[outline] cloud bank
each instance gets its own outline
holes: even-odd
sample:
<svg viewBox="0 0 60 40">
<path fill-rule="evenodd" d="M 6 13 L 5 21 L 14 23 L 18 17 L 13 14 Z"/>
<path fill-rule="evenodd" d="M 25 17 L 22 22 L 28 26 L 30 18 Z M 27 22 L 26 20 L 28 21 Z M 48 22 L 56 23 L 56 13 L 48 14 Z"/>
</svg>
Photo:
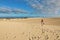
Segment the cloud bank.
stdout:
<svg viewBox="0 0 60 40">
<path fill-rule="evenodd" d="M 0 7 L 0 13 L 28 13 L 28 11 L 21 9 L 16 8 L 4 7 Z"/>
<path fill-rule="evenodd" d="M 49 14 L 60 14 L 59 10 L 60 12 L 60 0 L 26 0 L 29 5 L 34 9 L 35 9 L 35 11 L 39 12 L 37 13 Z"/>
</svg>

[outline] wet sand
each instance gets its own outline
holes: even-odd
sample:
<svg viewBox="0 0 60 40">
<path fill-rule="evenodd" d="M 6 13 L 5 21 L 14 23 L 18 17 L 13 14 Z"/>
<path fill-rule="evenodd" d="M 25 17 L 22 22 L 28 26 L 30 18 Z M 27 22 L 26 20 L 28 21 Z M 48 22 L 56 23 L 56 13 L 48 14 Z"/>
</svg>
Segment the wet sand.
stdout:
<svg viewBox="0 0 60 40">
<path fill-rule="evenodd" d="M 60 18 L 29 18 L 27 19 L 0 19 L 0 40 L 60 40 Z M 44 21 L 44 25 L 42 27 L 41 24 L 41 19 L 45 20 Z"/>
</svg>

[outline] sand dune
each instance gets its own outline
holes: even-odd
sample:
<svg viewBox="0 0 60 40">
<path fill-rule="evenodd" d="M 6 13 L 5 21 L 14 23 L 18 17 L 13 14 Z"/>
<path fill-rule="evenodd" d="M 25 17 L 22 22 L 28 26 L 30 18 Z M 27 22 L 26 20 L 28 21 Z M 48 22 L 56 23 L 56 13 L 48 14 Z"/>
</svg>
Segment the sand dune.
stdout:
<svg viewBox="0 0 60 40">
<path fill-rule="evenodd" d="M 27 19 L 0 19 L 0 40 L 60 40 L 60 18 L 29 18 Z M 41 19 L 45 20 L 44 21 L 44 25 L 42 27 L 41 24 Z"/>
</svg>

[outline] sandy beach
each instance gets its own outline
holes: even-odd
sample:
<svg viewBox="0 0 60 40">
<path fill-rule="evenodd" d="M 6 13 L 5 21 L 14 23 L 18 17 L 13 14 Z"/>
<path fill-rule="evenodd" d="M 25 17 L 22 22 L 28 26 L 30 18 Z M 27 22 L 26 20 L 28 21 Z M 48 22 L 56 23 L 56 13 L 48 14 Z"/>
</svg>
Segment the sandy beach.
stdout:
<svg viewBox="0 0 60 40">
<path fill-rule="evenodd" d="M 26 19 L 0 19 L 0 40 L 60 40 L 60 18 L 28 18 Z M 41 27 L 41 19 L 43 19 L 44 23 L 43 27 L 42 25 Z"/>
</svg>

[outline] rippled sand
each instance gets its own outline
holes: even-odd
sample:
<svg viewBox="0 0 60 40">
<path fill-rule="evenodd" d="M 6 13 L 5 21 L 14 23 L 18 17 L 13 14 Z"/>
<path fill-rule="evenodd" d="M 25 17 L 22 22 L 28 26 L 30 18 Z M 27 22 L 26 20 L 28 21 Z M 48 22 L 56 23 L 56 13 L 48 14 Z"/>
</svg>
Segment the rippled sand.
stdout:
<svg viewBox="0 0 60 40">
<path fill-rule="evenodd" d="M 0 19 L 0 40 L 60 40 L 60 18 L 29 18 L 27 19 Z M 44 21 L 44 25 L 42 27 L 41 24 L 41 19 L 45 20 Z"/>
</svg>

